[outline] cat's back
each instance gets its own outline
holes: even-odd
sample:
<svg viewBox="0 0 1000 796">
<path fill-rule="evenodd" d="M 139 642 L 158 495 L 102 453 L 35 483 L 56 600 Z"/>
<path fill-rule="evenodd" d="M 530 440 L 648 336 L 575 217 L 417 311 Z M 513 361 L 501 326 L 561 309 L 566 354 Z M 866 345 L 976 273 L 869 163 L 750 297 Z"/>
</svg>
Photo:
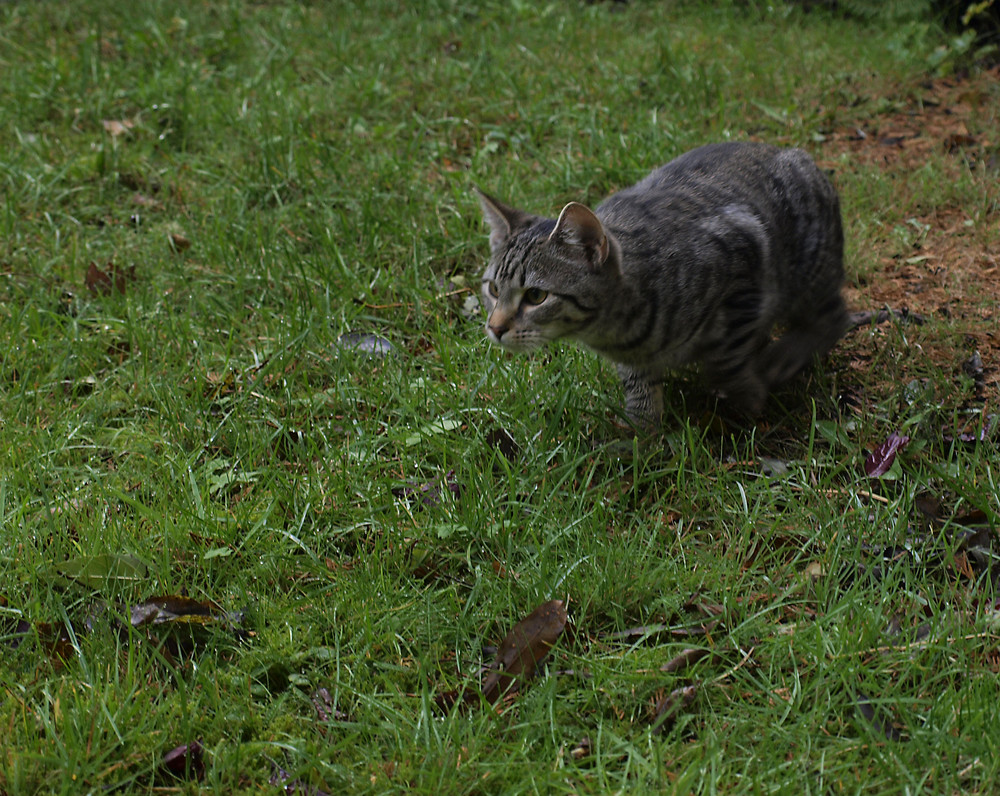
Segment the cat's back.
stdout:
<svg viewBox="0 0 1000 796">
<path fill-rule="evenodd" d="M 596 215 L 611 226 L 633 227 L 638 223 L 655 220 L 661 224 L 673 222 L 689 224 L 694 216 L 716 214 L 721 206 L 740 204 L 765 213 L 795 209 L 796 203 L 805 200 L 812 206 L 818 201 L 829 204 L 836 204 L 836 193 L 805 151 L 751 142 L 725 142 L 706 145 L 690 151 L 656 169 L 639 182 L 612 195 L 597 207 Z"/>
<path fill-rule="evenodd" d="M 699 284 L 710 279 L 722 280 L 734 275 L 733 252 L 742 252 L 748 263 L 755 262 L 776 289 L 791 295 L 819 277 L 832 283 L 842 277 L 843 236 L 838 198 L 834 187 L 805 151 L 751 142 L 726 142 L 701 146 L 661 166 L 639 182 L 607 198 L 594 212 L 618 239 L 623 251 L 623 267 L 627 272 L 660 273 L 678 261 L 688 263 L 687 276 Z"/>
</svg>

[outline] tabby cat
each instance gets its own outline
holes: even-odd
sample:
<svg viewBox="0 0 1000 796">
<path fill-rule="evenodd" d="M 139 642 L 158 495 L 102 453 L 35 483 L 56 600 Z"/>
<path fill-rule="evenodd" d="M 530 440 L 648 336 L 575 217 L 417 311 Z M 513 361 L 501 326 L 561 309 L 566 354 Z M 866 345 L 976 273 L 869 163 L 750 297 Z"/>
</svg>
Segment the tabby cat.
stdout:
<svg viewBox="0 0 1000 796">
<path fill-rule="evenodd" d="M 476 190 L 490 231 L 491 257 L 482 279 L 482 294 L 488 314 L 486 333 L 490 341 L 512 351 L 530 351 L 559 338 L 574 339 L 616 363 L 626 396 L 626 414 L 634 424 L 652 430 L 659 426 L 663 405 L 662 381 L 666 371 L 697 362 L 710 385 L 751 416 L 760 412 L 772 387 L 798 372 L 814 355 L 828 352 L 846 328 L 847 316 L 840 290 L 843 279 L 843 234 L 838 198 L 833 186 L 805 152 L 756 143 L 732 142 L 702 146 L 660 167 L 638 183 L 609 197 L 593 211 L 574 201 L 565 206 L 556 221 L 521 211 Z"/>
</svg>

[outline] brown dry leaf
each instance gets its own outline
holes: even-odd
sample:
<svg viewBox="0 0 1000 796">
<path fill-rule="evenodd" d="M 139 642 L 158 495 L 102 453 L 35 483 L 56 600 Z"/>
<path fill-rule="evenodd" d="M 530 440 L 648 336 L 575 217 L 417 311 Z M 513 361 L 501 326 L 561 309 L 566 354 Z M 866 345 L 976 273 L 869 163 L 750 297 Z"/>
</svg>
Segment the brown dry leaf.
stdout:
<svg viewBox="0 0 1000 796">
<path fill-rule="evenodd" d="M 132 606 L 130 610 L 130 622 L 135 627 L 168 623 L 177 623 L 206 625 L 218 622 L 224 616 L 221 607 L 209 601 L 200 601 L 184 596 L 165 595 L 152 597 L 141 603 Z"/>
<path fill-rule="evenodd" d="M 677 672 L 690 666 L 709 655 L 712 654 L 710 650 L 703 648 L 688 648 L 660 667 L 660 671 L 667 672 Z"/>
<path fill-rule="evenodd" d="M 124 293 L 127 282 L 134 281 L 136 271 L 135 266 L 121 267 L 109 261 L 106 270 L 99 268 L 96 263 L 91 262 L 85 275 L 84 284 L 91 293 L 99 295 L 108 295 L 114 292 Z"/>
<path fill-rule="evenodd" d="M 140 192 L 135 192 L 132 197 L 132 202 L 138 206 L 147 208 L 153 210 L 161 210 L 165 207 L 162 202 L 152 197 L 146 195 Z"/>
<path fill-rule="evenodd" d="M 115 138 L 119 137 L 130 131 L 135 125 L 135 121 L 130 119 L 125 119 L 121 120 L 102 120 L 102 125 L 105 131 Z"/>
<path fill-rule="evenodd" d="M 204 776 L 205 772 L 204 750 L 200 741 L 195 741 L 177 746 L 165 754 L 160 763 L 159 772 L 172 778 L 201 780 Z"/>
<path fill-rule="evenodd" d="M 182 253 L 191 247 L 192 243 L 187 237 L 177 233 L 174 233 L 169 236 L 169 243 L 171 248 L 174 253 Z"/>
<path fill-rule="evenodd" d="M 348 715 L 334 707 L 334 701 L 327 688 L 321 687 L 311 694 L 311 699 L 318 721 L 322 724 L 328 724 L 332 721 L 345 721 L 349 719 Z"/>
<path fill-rule="evenodd" d="M 564 629 L 567 621 L 566 605 L 560 600 L 552 600 L 536 608 L 529 616 L 514 626 L 501 645 L 492 671 L 483 683 L 482 694 L 487 701 L 493 703 L 519 684 L 515 681 L 529 679 L 546 656 Z"/>
<path fill-rule="evenodd" d="M 107 356 L 119 364 L 123 363 L 127 359 L 131 356 L 131 344 L 129 340 L 123 339 L 115 339 L 109 345 L 107 349 Z"/>
<path fill-rule="evenodd" d="M 697 693 L 697 686 L 691 685 L 675 689 L 658 701 L 655 707 L 652 722 L 654 732 L 663 733 L 668 731 L 673 725 L 681 711 L 690 705 Z"/>
<path fill-rule="evenodd" d="M 588 736 L 584 736 L 580 741 L 570 752 L 571 759 L 580 760 L 589 756 L 592 752 L 592 744 L 591 740 Z"/>
<path fill-rule="evenodd" d="M 238 376 L 235 371 L 230 370 L 221 373 L 215 372 L 209 372 L 205 374 L 205 394 L 209 396 L 214 400 L 218 400 L 222 398 L 238 392 L 242 390 L 242 385 L 238 380 Z"/>
<path fill-rule="evenodd" d="M 60 623 L 35 622 L 34 627 L 38 641 L 41 646 L 54 662 L 64 662 L 74 657 L 76 649 L 73 642 L 73 636 L 68 625 Z"/>
</svg>

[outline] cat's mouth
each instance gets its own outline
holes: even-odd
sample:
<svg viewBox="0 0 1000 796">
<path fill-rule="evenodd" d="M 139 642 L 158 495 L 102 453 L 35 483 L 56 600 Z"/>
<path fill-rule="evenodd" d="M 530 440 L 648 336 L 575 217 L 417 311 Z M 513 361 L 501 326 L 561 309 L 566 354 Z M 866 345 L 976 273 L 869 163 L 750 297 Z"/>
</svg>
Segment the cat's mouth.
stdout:
<svg viewBox="0 0 1000 796">
<path fill-rule="evenodd" d="M 546 341 L 542 338 L 535 336 L 525 336 L 515 331 L 504 330 L 499 336 L 488 324 L 485 328 L 487 338 L 491 343 L 511 352 L 520 353 L 529 352 L 543 347 Z"/>
</svg>

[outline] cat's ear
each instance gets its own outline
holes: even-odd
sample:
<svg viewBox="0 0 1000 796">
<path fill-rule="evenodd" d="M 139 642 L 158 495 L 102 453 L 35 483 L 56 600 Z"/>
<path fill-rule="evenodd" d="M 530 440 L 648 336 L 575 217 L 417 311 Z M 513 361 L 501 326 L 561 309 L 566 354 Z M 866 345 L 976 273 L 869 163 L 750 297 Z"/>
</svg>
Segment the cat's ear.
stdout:
<svg viewBox="0 0 1000 796">
<path fill-rule="evenodd" d="M 572 202 L 564 207 L 560 214 L 555 227 L 549 238 L 550 241 L 559 241 L 571 245 L 583 247 L 586 253 L 588 262 L 595 267 L 603 264 L 608 257 L 609 247 L 607 236 L 599 219 L 590 209 L 580 203 Z"/>
<path fill-rule="evenodd" d="M 490 196 L 474 186 L 484 217 L 490 228 L 490 245 L 492 251 L 496 251 L 511 235 L 515 230 L 530 223 L 532 216 L 524 212 L 511 207 Z"/>
</svg>

